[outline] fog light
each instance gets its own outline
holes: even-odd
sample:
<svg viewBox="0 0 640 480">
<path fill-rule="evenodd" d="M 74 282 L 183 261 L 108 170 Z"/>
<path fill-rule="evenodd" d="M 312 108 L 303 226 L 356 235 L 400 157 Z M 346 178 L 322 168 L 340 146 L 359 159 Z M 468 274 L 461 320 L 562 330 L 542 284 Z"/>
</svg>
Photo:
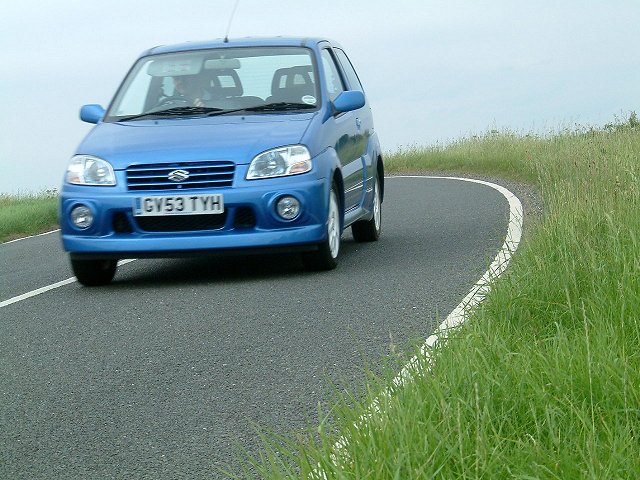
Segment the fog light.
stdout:
<svg viewBox="0 0 640 480">
<path fill-rule="evenodd" d="M 77 205 L 71 212 L 71 219 L 73 224 L 77 227 L 81 229 L 85 229 L 90 227 L 93 223 L 94 219 L 92 211 L 88 207 L 84 205 Z"/>
<path fill-rule="evenodd" d="M 280 217 L 286 220 L 293 220 L 299 215 L 300 211 L 300 202 L 295 198 L 291 196 L 284 196 L 278 200 L 277 205 L 277 212 Z"/>
</svg>

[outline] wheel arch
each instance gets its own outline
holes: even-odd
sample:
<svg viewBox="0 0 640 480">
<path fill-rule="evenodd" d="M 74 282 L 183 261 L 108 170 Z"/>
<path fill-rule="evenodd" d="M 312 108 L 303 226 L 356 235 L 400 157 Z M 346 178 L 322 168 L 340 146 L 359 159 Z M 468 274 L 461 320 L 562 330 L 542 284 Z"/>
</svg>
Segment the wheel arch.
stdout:
<svg viewBox="0 0 640 480">
<path fill-rule="evenodd" d="M 377 177 L 379 181 L 380 195 L 380 202 L 382 203 L 384 199 L 384 185 L 385 181 L 384 174 L 384 168 L 383 159 L 380 153 L 377 158 L 376 165 L 376 169 Z"/>
<path fill-rule="evenodd" d="M 339 204 L 340 216 L 340 223 L 341 231 L 344 230 L 345 214 L 344 210 L 345 200 L 344 183 L 342 174 L 340 169 L 335 169 L 332 178 L 332 183 L 335 183 L 338 190 L 337 192 Z"/>
</svg>

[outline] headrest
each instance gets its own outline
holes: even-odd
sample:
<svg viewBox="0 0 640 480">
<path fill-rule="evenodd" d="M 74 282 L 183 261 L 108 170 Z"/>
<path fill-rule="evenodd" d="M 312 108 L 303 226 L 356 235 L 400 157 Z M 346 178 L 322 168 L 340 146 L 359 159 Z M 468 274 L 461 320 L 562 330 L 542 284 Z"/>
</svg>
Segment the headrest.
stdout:
<svg viewBox="0 0 640 480">
<path fill-rule="evenodd" d="M 272 83 L 272 95 L 277 95 L 282 89 L 297 88 L 308 90 L 311 86 L 313 90 L 313 80 L 311 75 L 312 67 L 310 64 L 305 66 L 297 66 L 286 68 L 282 68 L 275 71 Z"/>
<path fill-rule="evenodd" d="M 208 71 L 206 72 L 211 72 L 211 85 L 216 96 L 228 97 L 233 96 L 243 96 L 243 88 L 237 72 L 233 69 L 217 69 Z"/>
</svg>

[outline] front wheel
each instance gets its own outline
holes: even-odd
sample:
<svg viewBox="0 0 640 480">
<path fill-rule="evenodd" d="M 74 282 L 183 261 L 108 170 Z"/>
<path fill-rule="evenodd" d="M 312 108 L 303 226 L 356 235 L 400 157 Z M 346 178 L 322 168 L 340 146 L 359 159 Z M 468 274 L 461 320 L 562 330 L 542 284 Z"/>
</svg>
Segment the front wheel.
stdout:
<svg viewBox="0 0 640 480">
<path fill-rule="evenodd" d="M 372 218 L 369 220 L 362 220 L 355 222 L 352 226 L 352 231 L 355 242 L 368 242 L 377 241 L 381 232 L 381 200 L 379 184 L 379 179 L 376 178 L 374 186 L 372 211 Z"/>
<path fill-rule="evenodd" d="M 74 274 L 80 283 L 85 286 L 101 286 L 110 283 L 114 276 L 117 268 L 117 260 L 87 260 L 71 259 L 71 263 Z"/>
<path fill-rule="evenodd" d="M 329 202 L 327 220 L 327 238 L 318 246 L 318 250 L 313 252 L 306 252 L 301 256 L 306 269 L 319 271 L 324 270 L 330 270 L 336 268 L 338 255 L 339 255 L 341 238 L 340 217 L 340 209 L 335 184 L 333 184 L 329 196 Z"/>
</svg>

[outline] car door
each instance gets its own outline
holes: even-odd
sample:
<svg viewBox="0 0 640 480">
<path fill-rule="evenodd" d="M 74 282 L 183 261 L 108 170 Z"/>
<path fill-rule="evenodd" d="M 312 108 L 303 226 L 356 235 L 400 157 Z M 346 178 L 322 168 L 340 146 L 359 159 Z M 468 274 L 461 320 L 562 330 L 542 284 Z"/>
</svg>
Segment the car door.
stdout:
<svg viewBox="0 0 640 480">
<path fill-rule="evenodd" d="M 345 206 L 345 214 L 361 205 L 363 193 L 363 157 L 364 149 L 362 143 L 362 127 L 359 115 L 359 110 L 337 114 L 328 120 L 333 123 L 332 127 L 334 147 L 341 164 L 344 184 Z M 346 84 L 333 52 L 329 47 L 322 49 L 321 54 L 323 66 L 325 87 L 329 96 L 329 100 L 333 101 L 341 93 L 346 90 Z"/>
<path fill-rule="evenodd" d="M 363 107 L 358 110 L 356 119 L 358 130 L 355 143 L 358 145 L 360 154 L 364 165 L 363 178 L 364 183 L 363 188 L 367 193 L 372 191 L 373 187 L 373 181 L 376 174 L 374 158 L 370 158 L 368 151 L 368 144 L 370 137 L 374 132 L 373 115 L 367 101 Z M 349 90 L 356 90 L 365 93 L 357 74 L 351 62 L 344 51 L 338 47 L 334 47 L 333 51 L 346 81 Z"/>
</svg>

